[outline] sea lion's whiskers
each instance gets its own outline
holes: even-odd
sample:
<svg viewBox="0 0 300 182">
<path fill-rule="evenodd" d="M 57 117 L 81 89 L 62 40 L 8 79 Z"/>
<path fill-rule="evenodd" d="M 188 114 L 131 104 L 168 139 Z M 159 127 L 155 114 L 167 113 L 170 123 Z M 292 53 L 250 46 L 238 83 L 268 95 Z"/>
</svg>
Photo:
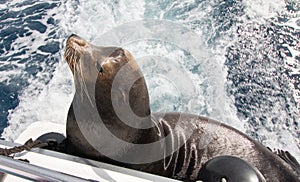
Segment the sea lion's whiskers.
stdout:
<svg viewBox="0 0 300 182">
<path fill-rule="evenodd" d="M 93 108 L 94 106 L 94 105 L 92 101 L 89 93 L 87 87 L 84 77 L 84 76 L 81 66 L 82 68 L 82 61 L 79 61 L 79 64 L 74 64 L 77 65 L 78 65 L 78 73 L 80 74 L 80 78 L 79 81 L 80 79 L 81 93 L 81 97 L 83 100 L 83 91 L 84 91 L 90 102 Z"/>
<path fill-rule="evenodd" d="M 72 72 L 73 70 L 74 72 L 74 62 L 76 61 L 73 61 L 77 58 L 75 57 L 76 53 L 74 49 L 73 49 L 68 45 L 67 45 L 65 53 L 65 58 L 67 61 L 67 62 L 71 68 L 73 68 Z"/>
<path fill-rule="evenodd" d="M 71 63 L 70 64 L 71 69 L 72 67 L 72 71 L 73 73 L 74 79 L 77 78 L 78 77 L 77 74 L 76 75 L 77 66 Z M 76 82 L 75 81 L 75 83 L 76 83 Z M 77 77 L 76 77 L 76 76 L 77 76 Z"/>
<path fill-rule="evenodd" d="M 72 60 L 71 65 L 72 63 L 73 73 L 75 73 L 76 69 L 76 63 L 75 65 L 74 60 Z"/>
<path fill-rule="evenodd" d="M 75 73 L 76 69 L 76 62 L 77 56 L 76 58 L 76 54 L 77 53 L 71 55 L 71 57 L 70 61 L 72 61 L 70 63 L 73 68 L 73 72 Z"/>
<path fill-rule="evenodd" d="M 66 60 L 71 60 L 71 58 L 70 58 L 73 54 L 72 55 L 73 51 L 72 48 L 70 48 L 67 44 L 66 53 L 65 51 L 65 56 Z"/>
<path fill-rule="evenodd" d="M 76 75 L 76 79 L 79 81 L 74 83 L 79 85 L 75 86 L 79 88 L 80 88 L 80 97 L 82 102 L 84 97 L 84 95 L 83 90 L 84 92 L 83 86 L 84 88 L 83 84 L 84 86 L 83 79 L 84 81 L 83 76 L 81 70 L 80 72 L 81 68 L 78 64 L 74 64 L 74 74 Z"/>
<path fill-rule="evenodd" d="M 81 53 L 76 50 L 72 45 L 67 43 L 65 53 L 65 59 L 66 59 L 69 66 L 73 72 L 74 75 L 78 81 L 79 82 L 75 82 L 75 84 L 79 84 L 78 86 L 81 88 L 80 95 L 82 102 L 83 100 L 84 96 L 84 92 L 88 98 L 88 99 L 91 104 L 93 108 L 94 106 L 89 93 L 87 87 L 82 69 L 82 61 L 79 60 L 81 56 L 80 57 Z"/>
</svg>

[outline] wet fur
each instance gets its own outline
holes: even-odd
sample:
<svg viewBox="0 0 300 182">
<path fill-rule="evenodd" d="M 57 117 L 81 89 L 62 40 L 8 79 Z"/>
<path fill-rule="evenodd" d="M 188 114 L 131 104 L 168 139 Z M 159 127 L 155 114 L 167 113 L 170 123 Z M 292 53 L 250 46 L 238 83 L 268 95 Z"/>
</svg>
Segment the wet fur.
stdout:
<svg viewBox="0 0 300 182">
<path fill-rule="evenodd" d="M 78 123 L 83 121 L 77 121 L 74 113 L 73 106 L 71 106 L 68 114 L 66 147 L 70 153 L 81 156 L 122 166 L 147 172 L 186 181 L 197 181 L 198 173 L 202 165 L 210 159 L 217 156 L 224 155 L 231 155 L 239 157 L 249 162 L 257 168 L 263 174 L 267 181 L 278 182 L 285 181 L 294 182 L 299 181 L 299 174 L 286 162 L 265 147 L 239 131 L 228 126 L 201 116 L 181 113 L 150 113 L 149 99 L 146 84 L 143 77 L 136 82 L 134 86 L 135 90 L 131 91 L 130 98 L 126 98 L 121 90 L 118 98 L 112 98 L 110 96 L 111 83 L 114 77 L 114 73 L 118 71 L 124 64 L 130 62 L 131 68 L 123 81 L 130 78 L 132 74 L 141 74 L 136 63 L 130 53 L 125 50 L 118 48 L 111 52 L 101 63 L 105 73 L 98 73 L 97 83 L 95 87 L 95 97 L 97 109 L 107 127 L 117 136 L 122 139 L 135 143 L 150 143 L 171 134 L 171 140 L 166 141 L 162 148 L 154 149 L 147 154 L 160 150 L 173 150 L 176 145 L 182 141 L 188 141 L 168 157 L 167 155 L 161 160 L 147 164 L 141 164 L 137 165 L 121 163 L 103 155 L 93 148 L 85 138 L 78 126 Z M 66 50 L 65 57 L 73 73 L 76 85 L 76 93 L 72 105 L 76 104 L 89 105 L 86 109 L 86 125 L 94 125 L 87 133 L 98 129 L 101 136 L 101 128 L 97 127 L 97 123 L 88 117 L 94 113 L 87 113 L 93 106 L 88 84 L 84 74 L 86 71 L 82 62 L 91 60 L 82 60 L 81 54 L 83 54 L 85 47 L 91 45 L 80 38 L 76 37 L 73 40 L 69 38 Z M 136 114 L 143 116 L 151 122 L 157 123 L 155 127 L 144 130 L 140 130 L 132 128 L 125 124 L 115 116 L 114 109 L 111 104 L 112 99 L 122 102 L 128 99 L 133 100 L 131 105 Z M 129 156 L 136 155 L 134 149 L 126 147 L 121 148 L 117 151 L 111 151 L 113 155 Z M 106 139 L 99 136 L 95 136 L 95 140 L 101 140 L 98 145 L 113 145 L 113 143 L 104 143 Z M 122 59 L 116 64 L 111 62 L 111 58 L 121 55 Z M 174 129 L 176 125 L 180 125 L 182 129 L 178 130 Z M 89 57 L 95 59 L 95 57 L 91 56 Z M 81 98 L 76 100 L 77 97 Z"/>
</svg>

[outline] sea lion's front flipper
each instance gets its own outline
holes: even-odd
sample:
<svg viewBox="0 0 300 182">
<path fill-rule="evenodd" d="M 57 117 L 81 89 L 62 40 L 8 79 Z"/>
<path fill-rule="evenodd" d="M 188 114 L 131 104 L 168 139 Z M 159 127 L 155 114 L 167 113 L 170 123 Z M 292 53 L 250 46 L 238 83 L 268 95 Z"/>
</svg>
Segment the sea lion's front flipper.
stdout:
<svg viewBox="0 0 300 182">
<path fill-rule="evenodd" d="M 294 156 L 293 156 L 287 151 L 279 150 L 278 149 L 275 153 L 286 162 L 297 172 L 300 177 L 300 165 L 299 163 Z"/>
</svg>

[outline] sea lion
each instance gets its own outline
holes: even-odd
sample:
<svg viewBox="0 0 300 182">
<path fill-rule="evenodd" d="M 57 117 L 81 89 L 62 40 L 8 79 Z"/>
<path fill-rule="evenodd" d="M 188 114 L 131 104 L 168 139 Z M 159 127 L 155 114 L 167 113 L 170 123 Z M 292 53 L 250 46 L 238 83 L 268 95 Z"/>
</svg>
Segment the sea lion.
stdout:
<svg viewBox="0 0 300 182">
<path fill-rule="evenodd" d="M 116 47 L 101 47 L 95 46 L 76 35 L 71 35 L 67 40 L 66 45 L 65 58 L 73 74 L 76 91 L 68 113 L 67 122 L 67 134 L 65 142 L 66 152 L 80 156 L 159 175 L 186 181 L 206 180 L 203 178 L 209 175 L 209 170 L 201 170 L 206 163 L 218 156 L 233 156 L 248 163 L 255 168 L 256 181 L 299 181 L 299 165 L 293 157 L 281 155 L 280 157 L 259 143 L 234 128 L 208 118 L 184 113 L 151 113 L 147 87 L 143 76 L 135 60 L 128 50 Z M 230 181 L 240 181 L 228 179 L 226 164 L 218 166 L 224 169 L 223 179 Z M 243 164 L 243 162 L 237 162 L 236 165 Z"/>
</svg>

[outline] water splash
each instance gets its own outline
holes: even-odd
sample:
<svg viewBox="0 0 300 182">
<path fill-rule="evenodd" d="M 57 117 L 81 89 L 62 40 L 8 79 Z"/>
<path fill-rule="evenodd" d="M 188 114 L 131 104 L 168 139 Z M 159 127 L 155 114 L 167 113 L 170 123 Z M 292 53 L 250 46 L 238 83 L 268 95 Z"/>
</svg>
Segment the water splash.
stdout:
<svg viewBox="0 0 300 182">
<path fill-rule="evenodd" d="M 214 54 L 214 61 L 196 62 L 187 51 L 168 43 L 141 40 L 124 46 L 131 51 L 138 60 L 146 77 L 149 88 L 152 110 L 157 111 L 164 111 L 169 110 L 195 113 L 208 116 L 222 121 L 247 133 L 272 148 L 280 148 L 289 150 L 299 158 L 299 116 L 295 99 L 298 95 L 299 85 L 299 8 L 294 1 L 222 1 L 187 0 L 179 1 L 147 1 L 131 2 L 125 0 L 117 1 L 60 1 L 51 2 L 21 1 L 14 0 L 0 5 L 1 11 L 1 38 L 0 77 L 0 89 L 10 94 L 3 94 L 2 103 L 16 102 L 5 110 L 11 109 L 8 117 L 9 125 L 2 137 L 13 140 L 32 122 L 45 120 L 60 123 L 65 122 L 67 108 L 74 92 L 71 74 L 67 70 L 67 64 L 57 62 L 62 59 L 65 38 L 70 34 L 75 33 L 92 42 L 100 35 L 126 23 L 137 20 L 148 19 L 166 20 L 179 23 L 193 31 L 203 38 L 206 47 Z M 184 77 L 189 77 L 198 94 L 193 97 L 184 97 L 169 80 L 161 76 L 157 79 L 152 76 L 168 74 L 177 79 L 176 70 L 182 70 Z M 153 58 L 153 64 L 143 63 L 143 58 Z M 225 103 L 218 105 L 219 99 Z M 165 32 L 172 33 L 171 28 Z M 8 112 L 2 116 L 7 118 Z"/>
</svg>

